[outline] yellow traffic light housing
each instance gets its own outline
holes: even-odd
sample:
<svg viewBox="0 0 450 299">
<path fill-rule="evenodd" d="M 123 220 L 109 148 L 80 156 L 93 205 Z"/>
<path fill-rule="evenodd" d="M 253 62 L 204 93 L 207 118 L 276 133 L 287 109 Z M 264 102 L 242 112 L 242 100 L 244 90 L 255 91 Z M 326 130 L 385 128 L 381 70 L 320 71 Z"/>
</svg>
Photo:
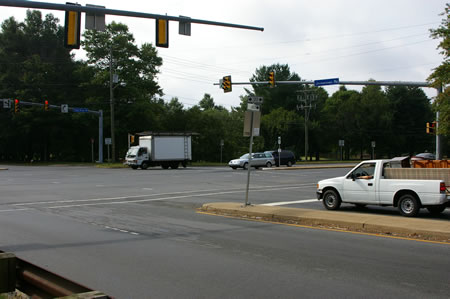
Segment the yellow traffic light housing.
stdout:
<svg viewBox="0 0 450 299">
<path fill-rule="evenodd" d="M 231 76 L 225 76 L 224 75 L 222 84 L 224 92 L 225 93 L 230 92 L 232 91 L 232 87 Z"/>
<path fill-rule="evenodd" d="M 80 43 L 81 21 L 81 12 L 75 11 L 65 11 L 65 26 L 64 47 L 72 49 L 80 49 Z M 79 4 L 69 3 L 65 3 L 71 5 L 76 5 L 80 6 Z"/>
<path fill-rule="evenodd" d="M 427 122 L 426 127 L 426 133 L 429 134 L 435 134 L 436 130 L 436 121 L 432 121 L 434 122 Z"/>
<path fill-rule="evenodd" d="M 272 72 L 269 72 L 269 81 L 270 87 L 274 87 L 275 85 L 275 80 L 274 71 L 270 71 Z"/>
<path fill-rule="evenodd" d="M 164 19 L 156 19 L 156 45 L 157 47 L 161 47 L 168 48 L 169 46 L 169 30 L 168 25 L 169 27 L 169 21 Z"/>
<path fill-rule="evenodd" d="M 14 111 L 15 113 L 19 113 L 20 111 L 20 101 L 17 99 L 15 99 L 14 102 Z"/>
<path fill-rule="evenodd" d="M 45 100 L 44 103 L 44 110 L 47 111 L 49 110 L 49 104 L 48 100 Z"/>
</svg>

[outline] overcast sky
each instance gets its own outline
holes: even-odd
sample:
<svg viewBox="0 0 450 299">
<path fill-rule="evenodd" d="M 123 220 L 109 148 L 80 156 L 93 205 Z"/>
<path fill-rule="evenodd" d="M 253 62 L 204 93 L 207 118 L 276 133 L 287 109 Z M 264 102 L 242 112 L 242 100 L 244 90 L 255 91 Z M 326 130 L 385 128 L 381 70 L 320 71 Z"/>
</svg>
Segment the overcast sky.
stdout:
<svg viewBox="0 0 450 299">
<path fill-rule="evenodd" d="M 372 78 L 379 81 L 425 81 L 434 68 L 444 60 L 437 49 L 438 41 L 429 38 L 429 29 L 438 27 L 444 17 L 439 15 L 445 10 L 446 0 L 326 0 L 316 1 L 294 0 L 250 0 L 240 1 L 182 0 L 142 1 L 90 0 L 78 2 L 82 5 L 90 4 L 103 5 L 107 8 L 177 16 L 181 15 L 199 19 L 260 27 L 264 28 L 264 32 L 206 25 L 192 24 L 192 36 L 178 35 L 178 22 L 170 22 L 169 48 L 158 48 L 158 53 L 163 59 L 159 81 L 167 101 L 176 96 L 186 109 L 198 103 L 206 92 L 212 96 L 216 104 L 228 107 L 239 105 L 239 96 L 245 94 L 242 86 L 233 86 L 233 92 L 225 94 L 218 86 L 212 86 L 226 75 L 231 75 L 234 82 L 247 82 L 257 68 L 278 63 L 287 65 L 304 80 L 338 78 L 342 81 L 360 81 Z M 106 22 L 117 21 L 127 24 L 138 44 L 155 42 L 155 21 L 151 19 L 106 16 Z M 24 20 L 26 8 L 0 7 L 0 22 L 13 15 L 19 22 Z M 44 14 L 53 13 L 64 26 L 64 12 L 44 10 Z M 424 89 L 428 96 L 435 96 L 436 92 L 432 89 Z M 78 58 L 84 58 L 83 50 L 74 50 Z M 330 95 L 336 90 L 337 86 L 326 87 Z M 42 2 L 65 3 L 65 1 L 47 1 Z M 348 86 L 347 88 L 361 90 L 357 87 Z"/>
</svg>

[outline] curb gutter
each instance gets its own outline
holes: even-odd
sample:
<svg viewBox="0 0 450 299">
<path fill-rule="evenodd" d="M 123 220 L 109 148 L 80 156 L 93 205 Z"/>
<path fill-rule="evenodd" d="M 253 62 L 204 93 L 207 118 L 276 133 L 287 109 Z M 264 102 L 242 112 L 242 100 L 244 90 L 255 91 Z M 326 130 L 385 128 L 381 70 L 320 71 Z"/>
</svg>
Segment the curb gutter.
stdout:
<svg viewBox="0 0 450 299">
<path fill-rule="evenodd" d="M 240 218 L 303 225 L 315 227 L 338 229 L 345 231 L 360 232 L 378 234 L 389 236 L 403 237 L 422 240 L 438 241 L 450 244 L 450 223 L 446 221 L 378 215 L 372 215 L 350 212 L 344 212 L 324 211 L 307 209 L 280 207 L 273 207 L 257 205 L 244 206 L 239 203 L 209 203 L 202 206 L 198 211 L 220 215 L 236 217 Z"/>
</svg>

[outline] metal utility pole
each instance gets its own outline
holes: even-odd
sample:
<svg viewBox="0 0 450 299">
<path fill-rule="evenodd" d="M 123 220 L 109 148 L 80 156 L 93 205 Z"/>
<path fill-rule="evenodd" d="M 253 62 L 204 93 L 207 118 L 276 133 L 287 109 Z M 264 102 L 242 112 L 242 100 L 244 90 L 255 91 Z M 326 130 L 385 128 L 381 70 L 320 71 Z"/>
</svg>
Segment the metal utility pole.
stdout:
<svg viewBox="0 0 450 299">
<path fill-rule="evenodd" d="M 115 136 L 114 119 L 114 104 L 113 83 L 112 62 L 113 57 L 112 54 L 112 44 L 110 47 L 109 68 L 110 78 L 109 82 L 110 92 L 110 118 L 111 122 L 110 124 L 111 128 L 111 132 L 112 152 L 112 161 L 114 164 L 115 160 L 115 139 L 114 134 Z"/>
<path fill-rule="evenodd" d="M 313 102 L 317 100 L 317 95 L 315 91 L 313 90 L 305 90 L 303 91 L 299 91 L 300 95 L 297 96 L 297 99 L 300 103 L 300 105 L 297 105 L 297 110 L 304 110 L 305 114 L 304 116 L 305 122 L 305 161 L 309 160 L 308 159 L 309 144 L 308 143 L 308 124 L 310 112 L 312 108 L 315 108 L 315 103 L 313 106 Z"/>
</svg>

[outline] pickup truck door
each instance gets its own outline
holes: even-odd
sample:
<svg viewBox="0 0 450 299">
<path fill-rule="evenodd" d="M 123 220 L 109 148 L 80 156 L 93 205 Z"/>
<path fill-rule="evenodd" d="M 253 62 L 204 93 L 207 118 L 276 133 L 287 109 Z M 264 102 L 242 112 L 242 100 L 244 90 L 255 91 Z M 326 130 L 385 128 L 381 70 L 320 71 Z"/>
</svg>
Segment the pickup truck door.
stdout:
<svg viewBox="0 0 450 299">
<path fill-rule="evenodd" d="M 360 165 L 357 169 L 353 170 L 344 180 L 343 193 L 343 202 L 362 203 L 378 203 L 376 195 L 374 172 L 376 163 L 365 163 Z"/>
</svg>

